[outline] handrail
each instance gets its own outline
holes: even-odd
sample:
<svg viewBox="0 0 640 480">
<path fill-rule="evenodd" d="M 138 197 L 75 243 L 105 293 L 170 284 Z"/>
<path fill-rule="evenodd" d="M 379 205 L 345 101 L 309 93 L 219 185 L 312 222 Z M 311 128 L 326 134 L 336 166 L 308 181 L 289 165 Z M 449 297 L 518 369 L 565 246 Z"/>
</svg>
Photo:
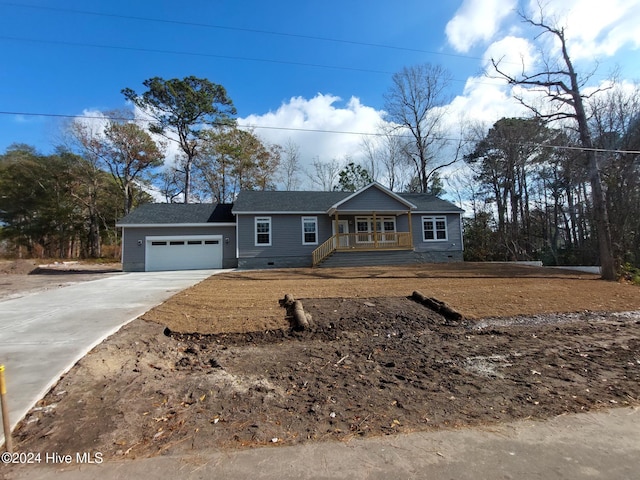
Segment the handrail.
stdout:
<svg viewBox="0 0 640 480">
<path fill-rule="evenodd" d="M 357 233 L 340 234 L 339 238 L 336 242 L 336 250 L 379 250 L 402 249 L 409 249 L 413 248 L 413 243 L 412 234 L 408 232 L 361 232 Z"/>
<path fill-rule="evenodd" d="M 312 252 L 313 266 L 316 266 L 320 263 L 330 255 L 336 250 L 336 237 L 337 236 L 333 235 Z"/>
<path fill-rule="evenodd" d="M 312 252 L 313 266 L 317 266 L 335 251 L 376 250 L 413 249 L 413 240 L 411 232 L 361 232 L 359 233 L 343 233 L 332 236 Z"/>
</svg>

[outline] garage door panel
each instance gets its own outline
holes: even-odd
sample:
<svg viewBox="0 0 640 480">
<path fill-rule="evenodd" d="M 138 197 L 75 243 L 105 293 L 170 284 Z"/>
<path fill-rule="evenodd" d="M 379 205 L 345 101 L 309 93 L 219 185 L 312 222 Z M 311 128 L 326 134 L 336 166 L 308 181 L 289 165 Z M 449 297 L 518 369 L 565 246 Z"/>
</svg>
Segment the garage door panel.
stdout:
<svg viewBox="0 0 640 480">
<path fill-rule="evenodd" d="M 206 269 L 222 268 L 222 236 L 173 236 L 171 237 L 146 237 L 146 271 Z"/>
</svg>

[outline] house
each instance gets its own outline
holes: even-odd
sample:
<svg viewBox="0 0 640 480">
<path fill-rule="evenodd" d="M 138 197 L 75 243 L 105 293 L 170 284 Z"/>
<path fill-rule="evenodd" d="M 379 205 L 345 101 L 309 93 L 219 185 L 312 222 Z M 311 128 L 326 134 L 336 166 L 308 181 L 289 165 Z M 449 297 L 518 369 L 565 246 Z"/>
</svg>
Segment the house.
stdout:
<svg viewBox="0 0 640 480">
<path fill-rule="evenodd" d="M 375 264 L 402 252 L 401 261 L 420 262 L 462 261 L 463 248 L 461 218 L 463 211 L 451 203 L 428 194 L 394 193 L 376 182 L 354 192 L 241 191 L 234 204 L 144 204 L 119 221 L 117 226 L 122 227 L 122 261 L 124 271 L 141 271 L 240 267 L 246 269 L 263 268 L 304 267 L 323 264 L 330 256 L 335 265 L 357 252 L 365 252 Z"/>
</svg>

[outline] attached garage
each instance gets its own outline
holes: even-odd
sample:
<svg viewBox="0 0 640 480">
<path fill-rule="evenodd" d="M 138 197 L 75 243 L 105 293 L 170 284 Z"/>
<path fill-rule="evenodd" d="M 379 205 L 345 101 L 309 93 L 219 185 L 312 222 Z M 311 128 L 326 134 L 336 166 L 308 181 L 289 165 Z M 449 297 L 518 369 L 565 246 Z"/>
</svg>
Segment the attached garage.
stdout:
<svg viewBox="0 0 640 480">
<path fill-rule="evenodd" d="M 153 271 L 237 268 L 236 233 L 236 225 L 235 218 L 231 211 L 233 205 L 227 204 L 146 204 L 140 206 L 116 224 L 122 228 L 122 263 L 124 271 Z"/>
<path fill-rule="evenodd" d="M 223 267 L 223 236 L 207 236 L 199 235 L 197 236 L 171 236 L 167 237 L 157 236 L 146 236 L 146 246 L 145 271 L 183 270 L 206 269 L 218 269 Z"/>
</svg>

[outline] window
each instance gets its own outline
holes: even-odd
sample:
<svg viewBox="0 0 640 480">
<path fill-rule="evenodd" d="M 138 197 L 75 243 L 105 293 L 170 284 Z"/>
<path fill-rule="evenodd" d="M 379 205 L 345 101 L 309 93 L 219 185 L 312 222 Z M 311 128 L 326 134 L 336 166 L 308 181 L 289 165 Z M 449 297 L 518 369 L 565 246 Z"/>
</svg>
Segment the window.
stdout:
<svg viewBox="0 0 640 480">
<path fill-rule="evenodd" d="M 271 217 L 255 217 L 255 246 L 271 246 Z"/>
<path fill-rule="evenodd" d="M 395 241 L 396 223 L 395 217 L 380 217 L 376 219 L 375 226 L 375 231 L 377 235 L 377 241 L 382 242 Z M 356 229 L 359 235 L 358 234 L 356 241 L 362 243 L 369 243 L 374 241 L 372 233 L 374 232 L 374 226 L 373 217 L 356 217 Z"/>
<path fill-rule="evenodd" d="M 427 242 L 430 241 L 444 241 L 448 240 L 446 217 L 422 217 L 423 233 L 423 241 Z"/>
<path fill-rule="evenodd" d="M 302 217 L 302 241 L 303 245 L 317 245 L 318 242 L 317 239 L 318 232 L 317 217 Z"/>
</svg>

